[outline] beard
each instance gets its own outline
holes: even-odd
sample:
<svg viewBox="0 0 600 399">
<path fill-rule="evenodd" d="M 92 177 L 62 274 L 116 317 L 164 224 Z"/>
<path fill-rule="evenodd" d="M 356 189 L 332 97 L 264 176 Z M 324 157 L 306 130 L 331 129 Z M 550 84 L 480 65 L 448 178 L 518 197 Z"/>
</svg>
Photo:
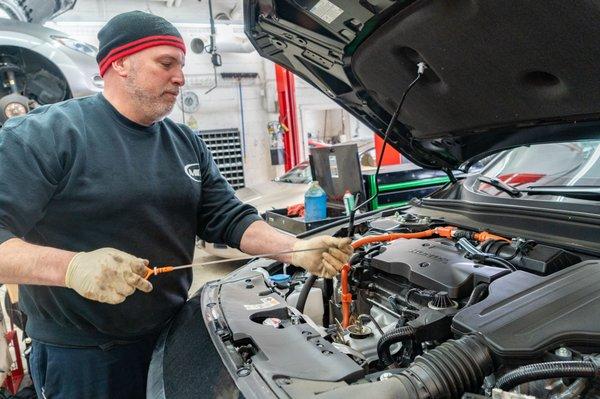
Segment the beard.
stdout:
<svg viewBox="0 0 600 399">
<path fill-rule="evenodd" d="M 150 121 L 157 122 L 163 119 L 170 114 L 176 102 L 172 98 L 172 97 L 166 94 L 167 91 L 172 92 L 176 92 L 180 91 L 177 87 L 173 88 L 166 88 L 158 94 L 155 94 L 146 89 L 140 84 L 140 80 L 138 74 L 134 71 L 125 82 L 126 89 L 130 93 L 131 99 L 147 118 Z"/>
</svg>

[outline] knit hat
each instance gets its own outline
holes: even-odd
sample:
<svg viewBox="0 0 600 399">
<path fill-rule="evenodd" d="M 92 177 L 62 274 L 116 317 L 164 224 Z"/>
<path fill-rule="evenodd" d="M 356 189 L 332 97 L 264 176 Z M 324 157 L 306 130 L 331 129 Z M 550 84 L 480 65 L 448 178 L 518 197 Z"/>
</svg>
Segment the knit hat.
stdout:
<svg viewBox="0 0 600 399">
<path fill-rule="evenodd" d="M 180 48 L 185 54 L 186 50 L 185 44 L 178 30 L 169 22 L 161 17 L 140 11 L 132 11 L 117 15 L 110 20 L 106 24 L 98 33 L 99 45 L 99 51 L 96 57 L 99 67 L 101 77 L 114 61 L 126 56 L 154 46 L 168 45 Z"/>
</svg>

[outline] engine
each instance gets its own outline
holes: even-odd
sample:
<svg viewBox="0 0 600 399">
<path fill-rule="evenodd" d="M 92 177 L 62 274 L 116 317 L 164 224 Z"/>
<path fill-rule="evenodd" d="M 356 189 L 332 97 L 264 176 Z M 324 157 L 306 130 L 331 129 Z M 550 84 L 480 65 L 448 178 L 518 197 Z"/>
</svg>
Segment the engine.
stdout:
<svg viewBox="0 0 600 399">
<path fill-rule="evenodd" d="M 588 398 L 599 394 L 593 379 L 600 373 L 600 326 L 597 321 L 600 311 L 600 260 L 519 237 L 503 237 L 484 232 L 437 224 L 425 219 L 396 216 L 359 226 L 360 236 L 354 243 L 356 252 L 340 277 L 331 281 L 309 280 L 302 290 L 292 289 L 286 295 L 288 302 L 309 317 L 322 329 L 322 335 L 361 366 L 366 374 L 362 380 L 322 397 L 343 397 L 363 393 L 372 397 L 427 398 Z"/>
</svg>

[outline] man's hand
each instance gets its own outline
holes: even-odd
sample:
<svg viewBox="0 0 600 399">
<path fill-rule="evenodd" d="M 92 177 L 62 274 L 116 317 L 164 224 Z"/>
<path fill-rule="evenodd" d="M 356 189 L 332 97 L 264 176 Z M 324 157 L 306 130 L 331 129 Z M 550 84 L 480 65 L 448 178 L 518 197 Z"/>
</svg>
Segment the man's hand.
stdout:
<svg viewBox="0 0 600 399">
<path fill-rule="evenodd" d="M 301 240 L 295 243 L 293 247 L 293 251 L 303 250 L 313 248 L 327 248 L 327 250 L 309 251 L 292 253 L 292 264 L 302 267 L 311 273 L 321 277 L 331 278 L 337 275 L 345 263 L 347 263 L 353 252 L 350 238 L 336 238 L 329 236 L 320 236 L 305 240 Z"/>
<path fill-rule="evenodd" d="M 127 296 L 133 294 L 136 288 L 144 292 L 149 292 L 153 289 L 151 283 L 144 279 L 146 271 L 147 261 L 133 256 L 127 253 L 111 248 L 102 248 L 94 251 L 78 253 L 69 263 L 65 277 L 65 284 L 68 288 L 72 288 L 82 296 L 89 299 L 110 304 L 117 304 L 123 302 Z"/>
</svg>

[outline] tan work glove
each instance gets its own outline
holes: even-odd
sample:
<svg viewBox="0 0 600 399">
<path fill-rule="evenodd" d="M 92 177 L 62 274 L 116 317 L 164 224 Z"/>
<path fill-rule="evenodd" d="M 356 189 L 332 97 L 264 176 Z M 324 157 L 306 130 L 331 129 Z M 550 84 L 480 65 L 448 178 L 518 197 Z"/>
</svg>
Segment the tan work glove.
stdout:
<svg viewBox="0 0 600 399">
<path fill-rule="evenodd" d="M 336 238 L 329 236 L 318 236 L 313 238 L 305 240 L 301 240 L 294 244 L 293 250 L 295 251 L 313 248 L 328 248 L 325 250 L 298 252 L 292 253 L 292 264 L 302 267 L 311 273 L 321 277 L 331 278 L 337 275 L 345 263 L 347 263 L 353 252 L 350 238 Z"/>
<path fill-rule="evenodd" d="M 111 304 L 117 304 L 123 302 L 127 296 L 133 294 L 136 288 L 144 292 L 149 292 L 153 289 L 151 283 L 144 279 L 148 262 L 124 252 L 111 248 L 103 248 L 90 252 L 79 252 L 69 263 L 65 277 L 65 286 L 73 289 L 82 296 L 88 299 Z"/>
</svg>

